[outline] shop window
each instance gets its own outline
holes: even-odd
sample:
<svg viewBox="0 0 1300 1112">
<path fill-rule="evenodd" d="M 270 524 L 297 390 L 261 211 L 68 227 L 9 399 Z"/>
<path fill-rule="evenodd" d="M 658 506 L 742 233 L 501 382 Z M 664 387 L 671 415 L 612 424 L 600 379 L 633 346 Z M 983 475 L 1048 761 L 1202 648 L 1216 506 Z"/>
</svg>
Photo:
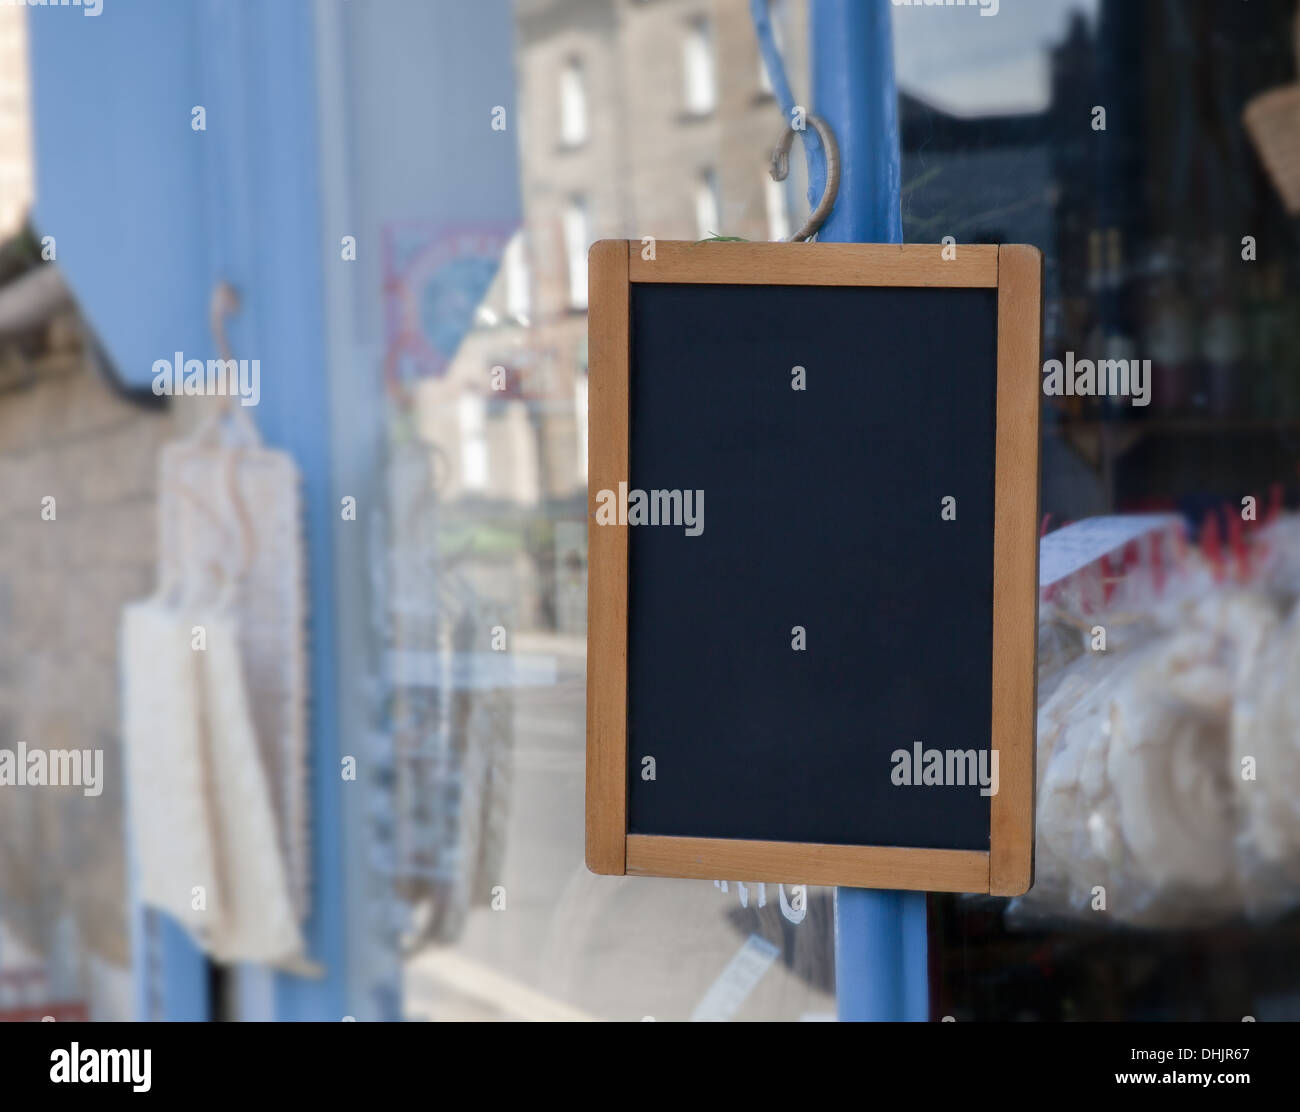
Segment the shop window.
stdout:
<svg viewBox="0 0 1300 1112">
<path fill-rule="evenodd" d="M 1264 879 L 1257 858 L 1272 829 L 1240 819 L 1253 806 L 1250 782 L 1225 774 L 1236 746 L 1266 744 L 1287 731 L 1256 677 L 1282 665 L 1276 658 L 1257 673 L 1233 672 L 1232 655 L 1283 617 L 1295 628 L 1294 593 L 1251 571 L 1251 521 L 1242 500 L 1258 499 L 1260 520 L 1295 504 L 1296 445 L 1300 419 L 1300 283 L 1294 224 L 1248 124 L 1260 98 L 1295 83 L 1291 0 L 1228 6 L 1100 0 L 1028 5 L 1001 19 L 928 19 L 925 10 L 898 8 L 894 20 L 905 241 L 1032 243 L 1044 254 L 1044 364 L 1123 363 L 1142 370 L 1141 388 L 1044 391 L 1041 421 L 1044 546 L 1064 523 L 1098 515 L 1170 514 L 1186 528 L 1190 564 L 1156 561 L 1140 547 L 1102 589 L 1124 590 L 1123 634 L 1101 651 L 1069 624 L 1077 613 L 1058 601 L 1040 611 L 1038 856 L 1033 890 L 1011 903 L 930 897 L 932 1014 L 964 1020 L 1223 1020 L 1293 1018 L 1300 993 L 1300 936 L 1300 889 L 1293 872 Z M 1212 624 L 1214 651 L 1190 664 L 1181 647 L 1202 635 L 1191 607 L 1179 611 L 1165 577 L 1198 561 L 1211 569 L 1196 590 L 1199 614 L 1250 606 L 1240 626 Z M 1178 677 L 1192 667 L 1224 677 L 1214 709 L 1179 703 Z M 1135 772 L 1137 756 L 1178 775 L 1144 781 Z M 1082 628 L 1114 632 L 1099 602 Z"/>
</svg>

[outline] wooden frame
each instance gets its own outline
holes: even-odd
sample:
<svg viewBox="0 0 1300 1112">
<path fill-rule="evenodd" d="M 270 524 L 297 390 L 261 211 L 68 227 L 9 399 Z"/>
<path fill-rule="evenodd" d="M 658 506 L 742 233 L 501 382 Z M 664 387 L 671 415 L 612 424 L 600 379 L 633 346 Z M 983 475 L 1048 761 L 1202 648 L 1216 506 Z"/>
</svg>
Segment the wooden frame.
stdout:
<svg viewBox="0 0 1300 1112">
<path fill-rule="evenodd" d="M 1032 883 L 1035 770 L 1038 512 L 1038 437 L 1042 253 L 1028 245 L 963 245 L 947 260 L 940 245 L 707 243 L 657 242 L 651 260 L 639 241 L 600 241 L 592 247 L 589 260 L 589 553 L 587 694 L 586 862 L 594 873 L 644 875 L 1017 895 Z M 627 833 L 628 754 L 626 737 L 628 560 L 627 525 L 595 525 L 595 493 L 629 481 L 630 286 L 653 283 L 994 288 L 998 291 L 991 737 L 999 753 L 999 790 L 990 800 L 990 846 L 988 852 L 639 835 Z"/>
</svg>

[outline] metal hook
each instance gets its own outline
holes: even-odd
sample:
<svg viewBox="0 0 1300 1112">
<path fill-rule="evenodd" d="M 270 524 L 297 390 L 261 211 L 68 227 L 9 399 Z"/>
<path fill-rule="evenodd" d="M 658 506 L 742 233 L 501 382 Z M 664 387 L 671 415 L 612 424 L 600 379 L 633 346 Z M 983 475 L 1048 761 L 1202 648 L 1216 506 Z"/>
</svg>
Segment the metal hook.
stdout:
<svg viewBox="0 0 1300 1112">
<path fill-rule="evenodd" d="M 210 302 L 210 326 L 214 343 L 222 360 L 229 364 L 234 360 L 226 329 L 227 320 L 241 311 L 242 301 L 237 289 L 225 280 L 219 280 L 214 287 Z M 257 439 L 254 426 L 242 407 L 234 405 L 232 394 L 226 393 L 215 410 L 218 420 L 232 416 L 240 429 L 253 440 Z"/>
<path fill-rule="evenodd" d="M 238 314 L 241 308 L 241 300 L 236 289 L 224 280 L 218 282 L 213 290 L 210 305 L 210 327 L 221 358 L 227 362 L 233 359 L 227 336 L 225 324 L 227 318 Z"/>
<path fill-rule="evenodd" d="M 838 193 L 841 170 L 838 144 L 832 129 L 820 116 L 809 113 L 804 120 L 814 127 L 824 147 L 826 155 L 826 185 L 820 200 L 803 225 L 791 238 L 790 242 L 806 241 L 816 234 L 833 209 Z M 774 181 L 780 182 L 787 178 L 789 170 L 789 154 L 798 129 L 788 122 L 772 154 L 770 174 Z"/>
</svg>

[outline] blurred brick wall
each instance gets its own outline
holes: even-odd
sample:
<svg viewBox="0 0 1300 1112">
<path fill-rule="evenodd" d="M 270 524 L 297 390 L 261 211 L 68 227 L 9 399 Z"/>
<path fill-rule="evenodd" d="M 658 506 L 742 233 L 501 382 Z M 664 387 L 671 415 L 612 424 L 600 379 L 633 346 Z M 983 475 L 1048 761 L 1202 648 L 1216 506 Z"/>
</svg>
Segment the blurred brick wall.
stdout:
<svg viewBox="0 0 1300 1112">
<path fill-rule="evenodd" d="M 75 915 L 84 945 L 110 961 L 124 963 L 128 955 L 122 810 L 123 768 L 119 739 L 117 636 L 122 604 L 151 594 L 155 583 L 157 452 L 177 432 L 174 417 L 145 412 L 115 396 L 96 368 L 67 337 L 69 321 L 51 329 L 66 339 L 35 363 L 35 378 L 26 386 L 0 394 L 0 747 L 104 749 L 103 795 L 87 798 L 78 788 L 0 788 L 0 913 L 27 945 L 43 951 L 62 915 Z M 55 521 L 42 520 L 42 498 L 55 497 Z"/>
</svg>

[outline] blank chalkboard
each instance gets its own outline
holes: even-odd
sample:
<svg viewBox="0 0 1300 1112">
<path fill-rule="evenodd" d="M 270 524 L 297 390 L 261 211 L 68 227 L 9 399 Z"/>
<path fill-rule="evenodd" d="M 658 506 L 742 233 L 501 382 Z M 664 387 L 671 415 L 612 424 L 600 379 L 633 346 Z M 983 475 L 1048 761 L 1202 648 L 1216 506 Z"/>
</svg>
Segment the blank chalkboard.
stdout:
<svg viewBox="0 0 1300 1112">
<path fill-rule="evenodd" d="M 594 871 L 1008 893 L 1027 889 L 1031 873 L 1040 258 L 1033 248 L 830 245 L 658 244 L 598 243 L 592 254 L 588 716 L 588 861 Z M 961 777 L 964 755 L 982 752 L 985 775 L 997 750 L 997 793 Z"/>
</svg>

